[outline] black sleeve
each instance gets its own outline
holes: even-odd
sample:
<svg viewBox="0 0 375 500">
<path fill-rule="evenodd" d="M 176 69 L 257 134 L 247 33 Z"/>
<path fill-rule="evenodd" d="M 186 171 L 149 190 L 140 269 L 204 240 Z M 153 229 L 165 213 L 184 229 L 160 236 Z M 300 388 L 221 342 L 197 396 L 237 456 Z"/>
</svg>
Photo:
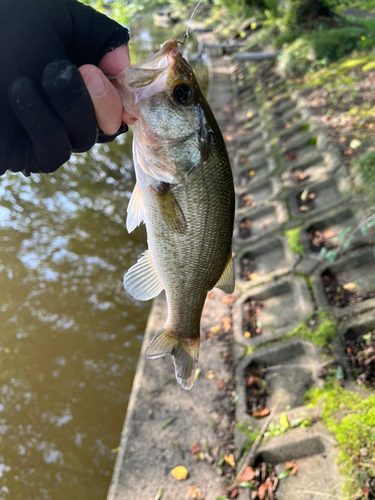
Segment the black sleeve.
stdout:
<svg viewBox="0 0 375 500">
<path fill-rule="evenodd" d="M 52 172 L 68 160 L 72 152 L 88 151 L 98 139 L 105 143 L 127 129 L 124 124 L 115 136 L 108 137 L 98 131 L 93 105 L 77 67 L 83 64 L 98 64 L 105 53 L 127 43 L 129 38 L 128 30 L 95 10 L 75 0 L 0 0 L 0 176 L 7 170 L 23 171 L 26 176 L 33 172 Z"/>
</svg>

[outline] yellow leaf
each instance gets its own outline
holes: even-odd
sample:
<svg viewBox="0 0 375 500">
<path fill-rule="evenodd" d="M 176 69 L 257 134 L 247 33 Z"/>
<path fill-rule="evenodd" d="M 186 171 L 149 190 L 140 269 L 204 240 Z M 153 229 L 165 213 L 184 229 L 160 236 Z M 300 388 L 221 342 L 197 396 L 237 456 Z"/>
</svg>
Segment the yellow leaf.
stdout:
<svg viewBox="0 0 375 500">
<path fill-rule="evenodd" d="M 280 415 L 280 423 L 282 427 L 287 428 L 289 427 L 289 422 L 287 417 L 285 413 L 285 412 Z"/>
<path fill-rule="evenodd" d="M 246 338 L 250 338 L 251 337 L 251 333 L 249 331 L 245 331 L 244 333 L 244 337 Z"/>
<path fill-rule="evenodd" d="M 218 324 L 217 326 L 214 326 L 210 328 L 210 332 L 214 334 L 218 334 L 221 330 L 221 328 Z"/>
<path fill-rule="evenodd" d="M 172 475 L 175 479 L 179 481 L 184 480 L 187 478 L 188 474 L 188 472 L 186 468 L 182 466 L 176 466 L 171 472 Z"/>
<path fill-rule="evenodd" d="M 259 275 L 258 273 L 252 273 L 248 275 L 249 280 L 254 280 L 258 279 Z"/>
<path fill-rule="evenodd" d="M 247 115 L 245 115 L 249 118 L 251 118 L 253 115 L 252 111 L 248 111 Z"/>
<path fill-rule="evenodd" d="M 252 177 L 256 174 L 256 171 L 254 170 L 252 170 L 249 172 L 249 176 Z"/>
<path fill-rule="evenodd" d="M 214 374 L 213 370 L 209 370 L 206 374 L 206 378 L 210 379 L 211 380 L 215 378 L 215 372 Z"/>
<path fill-rule="evenodd" d="M 345 290 L 354 290 L 356 288 L 356 284 L 354 282 L 350 282 L 345 284 L 341 287 Z"/>
<path fill-rule="evenodd" d="M 224 458 L 225 462 L 232 467 L 235 467 L 235 463 L 234 456 L 233 454 L 228 455 L 230 456 L 225 455 Z"/>
</svg>

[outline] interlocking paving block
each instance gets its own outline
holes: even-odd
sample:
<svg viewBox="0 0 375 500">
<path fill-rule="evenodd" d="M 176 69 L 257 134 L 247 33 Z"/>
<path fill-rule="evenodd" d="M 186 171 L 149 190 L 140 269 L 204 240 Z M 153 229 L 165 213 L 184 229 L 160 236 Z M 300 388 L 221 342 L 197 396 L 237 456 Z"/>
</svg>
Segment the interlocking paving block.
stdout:
<svg viewBox="0 0 375 500">
<path fill-rule="evenodd" d="M 316 182 L 325 178 L 333 173 L 340 168 L 340 164 L 338 158 L 332 159 L 332 153 L 311 149 L 310 152 L 305 152 L 297 157 L 294 161 L 288 162 L 283 161 L 284 169 L 288 168 L 281 176 L 283 186 L 288 187 L 298 184 L 299 178 L 302 178 L 299 185 L 303 185 L 309 182 Z"/>
<path fill-rule="evenodd" d="M 262 240 L 254 244 L 245 247 L 236 254 L 234 261 L 234 271 L 238 287 L 246 288 L 250 288 L 271 277 L 273 278 L 288 273 L 293 267 L 298 257 L 291 253 L 289 246 L 285 238 L 280 236 L 274 236 Z"/>
<path fill-rule="evenodd" d="M 236 299 L 233 310 L 233 333 L 235 343 L 246 347 L 250 347 L 275 340 L 290 332 L 314 310 L 309 289 L 306 280 L 300 277 L 292 276 L 288 276 L 278 280 L 252 289 L 242 294 Z M 244 337 L 244 304 L 249 301 L 262 302 L 259 313 L 256 316 L 255 320 L 261 324 L 261 334 L 248 338 Z"/>
<path fill-rule="evenodd" d="M 276 195 L 280 189 L 280 185 L 279 180 L 273 177 L 271 178 L 267 178 L 248 187 L 235 189 L 237 196 L 237 205 L 238 209 L 247 209 L 251 207 L 255 208 L 256 206 L 268 201 L 271 201 Z"/>
<path fill-rule="evenodd" d="M 267 237 L 273 232 L 277 231 L 288 219 L 288 212 L 285 203 L 279 202 L 271 202 L 264 207 L 257 209 L 249 209 L 246 213 L 238 212 L 235 219 L 233 239 L 235 249 L 241 245 L 256 241 L 259 239 Z"/>
<path fill-rule="evenodd" d="M 253 132 L 248 134 L 244 134 L 236 138 L 236 144 L 240 154 L 242 150 L 248 151 L 251 154 L 252 149 L 256 149 L 261 146 L 263 146 L 265 142 L 268 138 L 268 132 L 265 130 L 256 130 Z"/>
<path fill-rule="evenodd" d="M 256 462 L 266 461 L 277 465 L 276 470 L 279 474 L 284 468 L 284 464 L 289 461 L 294 461 L 298 468 L 297 474 L 280 481 L 277 494 L 279 500 L 328 500 L 333 498 L 339 500 L 343 499 L 342 484 L 342 477 L 339 472 L 336 462 L 337 456 L 336 442 L 333 436 L 327 432 L 323 424 L 318 423 L 311 427 L 302 429 L 298 428 L 283 435 L 264 442 L 261 446 L 256 457 Z"/>
<path fill-rule="evenodd" d="M 319 308 L 334 313 L 337 317 L 341 317 L 351 314 L 356 313 L 375 308 L 375 266 L 375 247 L 366 247 L 352 252 L 331 264 L 327 261 L 322 262 L 316 269 L 311 277 L 315 299 Z M 337 282 L 337 288 L 341 287 L 337 292 L 337 297 L 340 297 L 340 290 L 343 291 L 343 286 L 350 284 L 355 286 L 346 292 L 349 296 L 347 301 L 349 305 L 340 308 L 341 300 L 336 300 L 337 306 L 331 305 L 326 292 L 327 283 L 325 283 L 323 277 L 324 275 L 333 277 Z M 366 293 L 370 297 L 360 301 L 358 294 L 366 298 Z"/>
<path fill-rule="evenodd" d="M 268 177 L 275 172 L 277 166 L 275 160 L 269 157 L 257 163 L 252 162 L 251 164 L 247 164 L 243 165 L 238 169 L 238 173 L 236 177 L 236 186 L 240 188 L 241 187 L 245 187 L 251 184 L 255 184 L 255 183 Z"/>
<path fill-rule="evenodd" d="M 304 247 L 304 253 L 313 259 L 321 261 L 320 251 L 323 247 L 329 250 L 336 249 L 342 245 L 342 241 L 339 240 L 340 235 L 343 235 L 344 231 L 351 227 L 352 231 L 358 224 L 362 217 L 361 212 L 353 207 L 347 206 L 342 206 L 309 220 L 304 226 L 300 233 L 301 240 Z M 359 238 L 353 244 L 363 245 L 363 239 Z"/>
<path fill-rule="evenodd" d="M 354 335 L 364 335 L 369 332 L 375 330 L 375 317 L 374 310 L 361 314 L 349 320 L 344 321 L 341 323 L 339 331 L 332 344 L 332 348 L 336 361 L 343 367 L 346 377 L 346 385 L 348 388 L 348 384 L 353 384 L 354 387 L 357 387 L 354 381 L 354 376 L 352 372 L 352 368 L 349 362 L 349 355 L 346 351 L 344 346 L 345 338 Z"/>
<path fill-rule="evenodd" d="M 258 418 L 251 416 L 252 409 L 248 398 L 248 388 L 245 383 L 252 368 L 262 368 L 266 371 L 263 376 L 268 385 L 270 393 L 266 400 L 266 407 L 271 408 L 279 401 L 275 415 L 276 421 L 281 413 L 285 412 L 289 414 L 290 410 L 304 407 L 304 393 L 315 385 L 322 386 L 323 382 L 317 375 L 320 364 L 317 348 L 312 343 L 298 339 L 289 339 L 269 346 L 259 348 L 253 353 L 244 357 L 238 365 L 236 372 L 236 385 L 239 398 L 236 409 L 236 418 L 238 422 L 245 422 L 255 428 L 261 428 L 266 417 Z M 290 414 L 292 419 L 296 411 Z"/>
<path fill-rule="evenodd" d="M 307 183 L 303 187 L 295 188 L 291 196 L 289 196 L 290 207 L 293 214 L 306 218 L 322 212 L 338 205 L 346 199 L 350 197 L 350 189 L 346 179 L 343 175 L 336 174 L 334 177 L 330 177 L 325 180 L 318 182 Z M 307 205 L 307 209 L 300 208 L 303 205 Z M 300 201 L 305 197 L 302 204 Z"/>
</svg>

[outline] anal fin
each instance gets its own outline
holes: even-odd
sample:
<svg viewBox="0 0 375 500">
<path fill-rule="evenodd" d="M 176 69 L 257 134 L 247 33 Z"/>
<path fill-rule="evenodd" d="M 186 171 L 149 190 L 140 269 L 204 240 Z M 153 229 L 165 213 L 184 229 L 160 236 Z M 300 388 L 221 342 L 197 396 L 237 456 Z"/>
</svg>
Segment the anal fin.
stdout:
<svg viewBox="0 0 375 500">
<path fill-rule="evenodd" d="M 182 388 L 186 390 L 190 390 L 194 384 L 195 378 L 195 369 L 198 361 L 199 347 L 200 342 L 199 337 L 193 340 L 179 339 L 169 332 L 165 324 L 155 336 L 148 347 L 146 352 L 146 356 L 152 359 L 167 355 L 172 355 L 174 362 L 176 379 Z"/>
<path fill-rule="evenodd" d="M 129 269 L 124 278 L 124 287 L 136 300 L 148 300 L 157 296 L 163 290 L 163 286 L 157 275 L 148 249 L 137 262 L 136 264 Z"/>
<path fill-rule="evenodd" d="M 218 282 L 216 283 L 215 287 L 218 288 L 224 292 L 229 294 L 233 293 L 235 285 L 234 271 L 233 267 L 232 250 L 230 252 L 227 264 Z"/>
</svg>

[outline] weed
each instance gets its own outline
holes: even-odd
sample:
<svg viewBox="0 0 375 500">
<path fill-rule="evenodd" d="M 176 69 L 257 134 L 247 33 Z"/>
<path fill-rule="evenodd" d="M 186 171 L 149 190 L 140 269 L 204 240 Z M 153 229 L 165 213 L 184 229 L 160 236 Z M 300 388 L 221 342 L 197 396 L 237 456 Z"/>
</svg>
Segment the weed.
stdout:
<svg viewBox="0 0 375 500">
<path fill-rule="evenodd" d="M 292 252 L 301 256 L 303 256 L 304 252 L 304 248 L 301 240 L 300 233 L 302 228 L 300 227 L 294 229 L 286 231 L 285 232 L 288 242 Z"/>
</svg>

